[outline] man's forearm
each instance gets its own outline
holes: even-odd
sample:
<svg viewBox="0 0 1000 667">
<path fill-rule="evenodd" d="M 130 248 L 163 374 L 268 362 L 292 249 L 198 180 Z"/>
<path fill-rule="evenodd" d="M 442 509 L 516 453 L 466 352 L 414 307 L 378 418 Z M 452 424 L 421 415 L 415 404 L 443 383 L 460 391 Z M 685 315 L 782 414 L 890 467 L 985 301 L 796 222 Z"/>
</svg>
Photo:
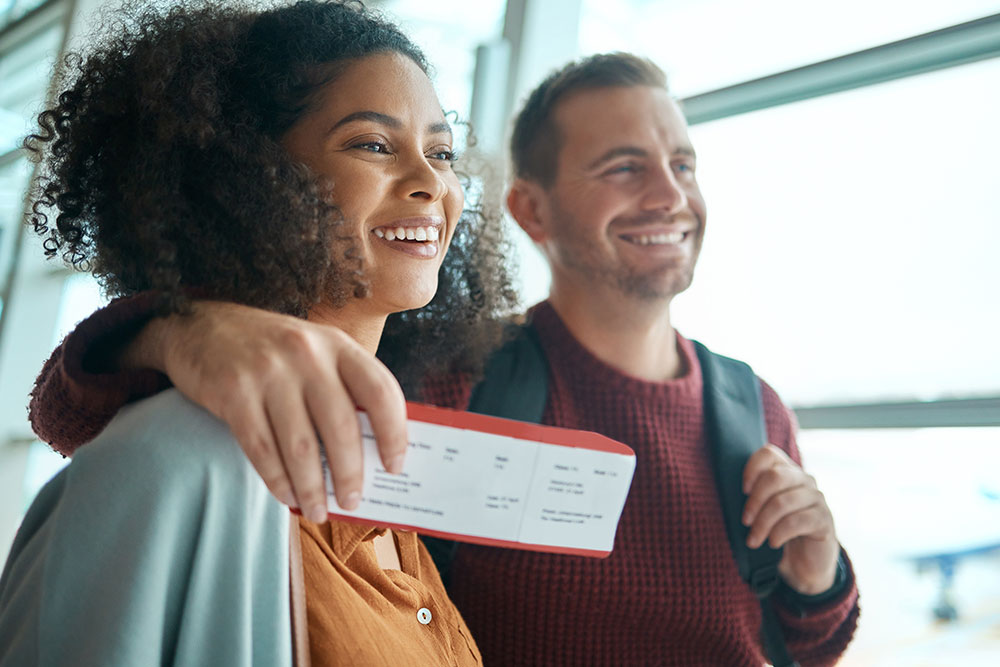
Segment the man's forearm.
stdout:
<svg viewBox="0 0 1000 667">
<path fill-rule="evenodd" d="M 167 369 L 166 360 L 166 347 L 174 330 L 175 319 L 184 316 L 178 315 L 172 315 L 167 317 L 155 317 L 145 324 L 125 346 L 116 350 L 111 350 L 106 360 L 113 372 L 142 370 L 143 369 L 153 370 L 165 373 Z"/>
<path fill-rule="evenodd" d="M 36 434 L 60 453 L 67 455 L 99 433 L 122 406 L 133 400 L 154 394 L 170 385 L 166 376 L 155 370 L 145 370 L 157 365 L 154 356 L 142 343 L 135 351 L 135 359 L 127 362 L 123 356 L 136 341 L 137 334 L 152 320 L 156 305 L 155 295 L 145 293 L 116 301 L 82 321 L 54 352 L 43 368 L 32 391 L 29 407 L 29 419 Z"/>
</svg>

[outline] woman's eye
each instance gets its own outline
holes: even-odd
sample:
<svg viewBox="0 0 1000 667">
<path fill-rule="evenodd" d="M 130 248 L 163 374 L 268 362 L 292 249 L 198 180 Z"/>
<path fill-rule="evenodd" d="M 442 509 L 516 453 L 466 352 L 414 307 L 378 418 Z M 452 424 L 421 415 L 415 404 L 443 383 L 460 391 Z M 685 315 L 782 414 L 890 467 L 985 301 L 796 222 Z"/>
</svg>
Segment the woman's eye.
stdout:
<svg viewBox="0 0 1000 667">
<path fill-rule="evenodd" d="M 694 165 L 687 163 L 677 163 L 674 168 L 677 172 L 682 173 L 694 173 Z"/>
<path fill-rule="evenodd" d="M 458 158 L 457 152 L 447 149 L 433 151 L 428 157 L 432 159 L 454 163 Z"/>
<path fill-rule="evenodd" d="M 388 146 L 384 143 L 380 142 L 371 141 L 357 144 L 353 147 L 355 148 L 377 153 L 384 153 L 388 154 L 390 151 Z"/>
</svg>

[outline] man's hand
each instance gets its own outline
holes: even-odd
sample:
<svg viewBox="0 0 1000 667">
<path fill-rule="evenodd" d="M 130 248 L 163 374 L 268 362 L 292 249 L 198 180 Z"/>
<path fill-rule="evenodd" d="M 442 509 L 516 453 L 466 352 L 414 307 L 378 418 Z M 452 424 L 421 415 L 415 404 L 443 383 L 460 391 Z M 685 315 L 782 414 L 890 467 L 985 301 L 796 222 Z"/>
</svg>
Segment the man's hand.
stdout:
<svg viewBox="0 0 1000 667">
<path fill-rule="evenodd" d="M 827 591 L 834 583 L 840 547 L 836 537 L 833 518 L 823 495 L 818 489 L 814 478 L 807 474 L 778 447 L 768 444 L 753 454 L 744 468 L 743 491 L 748 497 L 742 517 L 743 524 L 750 528 L 746 544 L 751 548 L 757 548 L 767 541 L 774 548 L 784 546 L 784 553 L 779 565 L 779 572 L 788 585 L 801 594 L 814 595 Z"/>
<path fill-rule="evenodd" d="M 321 523 L 327 519 L 326 494 L 320 463 L 319 439 L 325 447 L 339 505 L 349 510 L 357 506 L 362 489 L 362 448 L 356 406 L 368 411 L 384 467 L 391 472 L 400 471 L 407 447 L 405 404 L 401 388 L 387 368 L 340 329 L 240 305 L 218 302 L 197 302 L 192 315 L 153 319 L 118 360 L 123 367 L 151 367 L 165 372 L 183 394 L 225 421 L 271 492 L 285 504 L 300 507 L 307 519 Z"/>
</svg>

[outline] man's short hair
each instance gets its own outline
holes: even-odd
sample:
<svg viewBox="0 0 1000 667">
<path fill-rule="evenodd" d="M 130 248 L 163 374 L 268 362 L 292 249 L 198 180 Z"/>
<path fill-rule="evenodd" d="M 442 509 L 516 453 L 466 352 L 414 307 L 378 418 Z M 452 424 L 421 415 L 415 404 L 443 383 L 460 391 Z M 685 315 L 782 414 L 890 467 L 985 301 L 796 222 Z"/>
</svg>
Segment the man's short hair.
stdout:
<svg viewBox="0 0 1000 667">
<path fill-rule="evenodd" d="M 647 86 L 667 89 L 666 74 L 649 59 L 622 52 L 594 55 L 571 63 L 550 75 L 531 92 L 516 118 L 511 139 L 511 154 L 515 176 L 535 181 L 548 188 L 555 180 L 561 143 L 561 136 L 553 118 L 554 110 L 559 101 L 576 91 L 598 88 L 622 86 Z"/>
</svg>

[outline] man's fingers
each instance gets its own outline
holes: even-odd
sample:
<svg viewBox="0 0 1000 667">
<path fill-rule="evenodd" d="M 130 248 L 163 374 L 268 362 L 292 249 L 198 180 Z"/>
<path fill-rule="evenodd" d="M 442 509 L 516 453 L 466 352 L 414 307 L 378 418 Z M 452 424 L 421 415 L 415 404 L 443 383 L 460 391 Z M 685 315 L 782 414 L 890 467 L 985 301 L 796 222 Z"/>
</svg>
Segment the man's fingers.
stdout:
<svg viewBox="0 0 1000 667">
<path fill-rule="evenodd" d="M 319 444 L 315 429 L 307 411 L 304 398 L 298 390 L 271 390 L 265 398 L 267 415 L 278 443 L 279 452 L 299 506 L 304 516 L 311 521 L 322 523 L 327 519 L 326 492 L 320 464 Z"/>
<path fill-rule="evenodd" d="M 339 367 L 341 377 L 358 407 L 367 411 L 383 465 L 388 472 L 397 473 L 401 471 L 408 446 L 405 400 L 401 389 L 395 378 L 381 362 L 368 356 L 352 354 L 342 355 Z"/>
<path fill-rule="evenodd" d="M 832 521 L 828 520 L 830 515 L 820 504 L 815 504 L 802 510 L 785 516 L 773 526 L 767 538 L 770 545 L 774 548 L 778 548 L 797 538 L 804 537 L 814 537 L 818 538 L 826 534 L 829 525 L 832 531 Z"/>
<path fill-rule="evenodd" d="M 291 507 L 297 505 L 291 481 L 286 473 L 285 466 L 273 435 L 270 424 L 265 414 L 259 407 L 260 403 L 240 403 L 241 409 L 230 412 L 223 416 L 243 451 L 270 491 L 279 501 Z"/>
<path fill-rule="evenodd" d="M 820 500 L 820 496 L 816 490 L 805 486 L 800 486 L 782 491 L 770 497 L 750 525 L 746 544 L 752 548 L 756 548 L 770 538 L 770 543 L 776 547 L 774 527 L 789 517 L 815 507 Z"/>
<path fill-rule="evenodd" d="M 779 464 L 763 471 L 757 475 L 753 486 L 749 489 L 742 516 L 742 522 L 747 526 L 756 521 L 758 515 L 761 510 L 774 496 L 787 490 L 802 486 L 808 486 L 815 487 L 814 480 L 804 473 L 802 469 L 792 465 Z"/>
<path fill-rule="evenodd" d="M 751 455 L 744 467 L 743 474 L 743 490 L 746 495 L 750 495 L 751 491 L 757 482 L 758 477 L 766 471 L 783 464 L 788 464 L 798 467 L 784 451 L 772 444 L 766 444 Z"/>
<path fill-rule="evenodd" d="M 278 499 L 299 505 L 307 518 L 323 521 L 326 516 L 326 493 L 320 462 L 320 439 L 327 456 L 340 507 L 355 508 L 362 492 L 363 452 L 355 407 L 368 411 L 383 462 L 387 470 L 398 471 L 407 447 L 405 405 L 400 387 L 389 371 L 364 348 L 339 329 L 273 313 L 225 303 L 199 302 L 196 317 L 183 321 L 184 327 L 170 334 L 163 365 L 178 389 L 228 422 L 253 463 Z M 243 416 L 256 409 L 255 417 Z"/>
<path fill-rule="evenodd" d="M 307 406 L 323 442 L 338 504 L 341 508 L 349 510 L 355 509 L 360 501 L 363 482 L 363 446 L 357 413 L 354 401 L 345 388 L 336 378 L 326 378 L 322 385 L 310 386 L 307 390 Z"/>
</svg>

